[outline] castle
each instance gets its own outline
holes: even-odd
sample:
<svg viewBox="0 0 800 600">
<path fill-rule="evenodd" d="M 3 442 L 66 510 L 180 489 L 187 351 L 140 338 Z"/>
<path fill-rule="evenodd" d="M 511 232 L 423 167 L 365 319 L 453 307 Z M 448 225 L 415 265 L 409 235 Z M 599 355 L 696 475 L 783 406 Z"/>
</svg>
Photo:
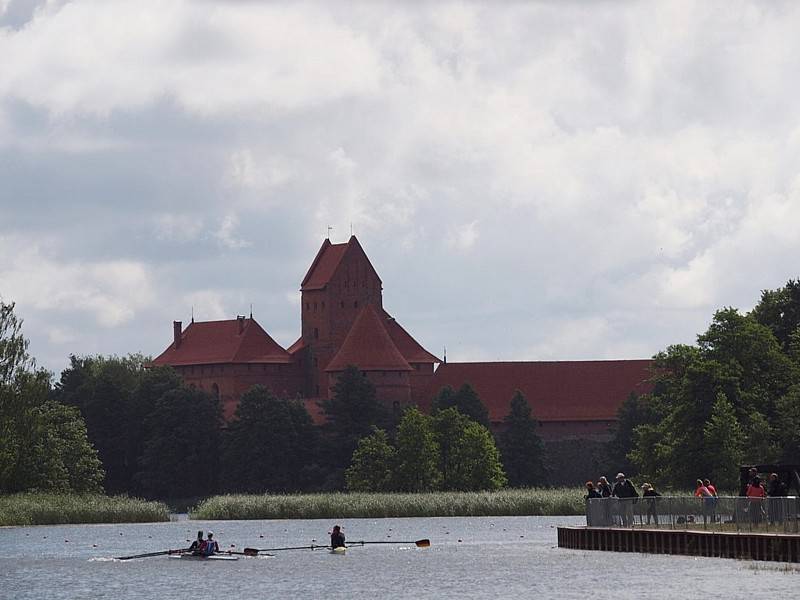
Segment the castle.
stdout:
<svg viewBox="0 0 800 600">
<path fill-rule="evenodd" d="M 488 409 L 493 428 L 500 429 L 515 391 L 520 390 L 526 397 L 539 424 L 540 436 L 571 466 L 563 468 L 581 478 L 599 444 L 608 440 L 619 408 L 629 394 L 650 391 L 650 360 L 455 363 L 442 361 L 419 344 L 383 307 L 382 282 L 355 235 L 345 243 L 333 244 L 326 238 L 301 283 L 301 337 L 285 350 L 250 316 L 221 321 L 191 322 L 184 330 L 180 321 L 173 322 L 173 342 L 153 361 L 153 365 L 171 365 L 188 384 L 211 392 L 220 399 L 226 419 L 232 418 L 240 396 L 252 386 L 260 383 L 279 396 L 303 399 L 310 414 L 318 423 L 323 420 L 317 401 L 328 398 L 339 374 L 349 365 L 355 365 L 375 387 L 377 398 L 396 411 L 414 403 L 427 411 L 434 396 L 446 384 L 456 389 L 466 382 L 473 386 Z"/>
</svg>

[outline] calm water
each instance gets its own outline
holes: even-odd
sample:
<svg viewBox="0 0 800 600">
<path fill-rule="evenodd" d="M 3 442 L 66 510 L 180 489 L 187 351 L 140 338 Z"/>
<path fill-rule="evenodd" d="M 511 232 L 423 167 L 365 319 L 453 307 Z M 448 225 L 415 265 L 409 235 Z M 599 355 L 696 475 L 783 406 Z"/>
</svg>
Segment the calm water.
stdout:
<svg viewBox="0 0 800 600">
<path fill-rule="evenodd" d="M 235 562 L 189 562 L 160 557 L 120 562 L 109 557 L 187 546 L 198 529 L 213 530 L 224 550 L 230 546 L 262 548 L 324 543 L 332 520 L 203 522 L 185 521 L 146 525 L 51 526 L 0 529 L 0 599 L 146 598 L 185 598 L 197 594 L 229 599 L 294 598 L 426 598 L 582 598 L 593 597 L 636 598 L 743 598 L 758 590 L 775 597 L 792 597 L 800 583 L 800 571 L 782 564 L 703 558 L 573 551 L 556 548 L 556 526 L 585 523 L 577 517 L 500 517 L 496 518 L 416 518 L 342 521 L 348 540 L 414 540 L 428 537 L 433 545 L 425 550 L 410 546 L 378 545 L 352 548 L 344 557 L 308 550 L 276 553 L 275 557 L 243 558 Z"/>
</svg>

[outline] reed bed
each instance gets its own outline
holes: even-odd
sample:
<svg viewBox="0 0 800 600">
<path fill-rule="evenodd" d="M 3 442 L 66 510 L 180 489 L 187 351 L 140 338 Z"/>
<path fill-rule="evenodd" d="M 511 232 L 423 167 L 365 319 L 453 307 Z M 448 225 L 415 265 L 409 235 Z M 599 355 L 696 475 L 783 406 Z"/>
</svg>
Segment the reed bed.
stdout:
<svg viewBox="0 0 800 600">
<path fill-rule="evenodd" d="M 552 488 L 548 489 L 511 489 L 496 491 L 474 492 L 390 493 L 339 493 L 271 495 L 224 495 L 211 497 L 201 502 L 190 514 L 190 519 L 211 520 L 349 518 L 472 516 L 569 515 L 582 515 L 586 512 L 581 488 Z"/>
<path fill-rule="evenodd" d="M 63 524 L 102 523 L 132 523 L 169 521 L 169 511 L 166 505 L 160 502 L 151 502 L 124 496 L 78 495 L 47 493 L 26 493 L 6 496 L 0 496 L 0 526 L 17 526 Z"/>
</svg>

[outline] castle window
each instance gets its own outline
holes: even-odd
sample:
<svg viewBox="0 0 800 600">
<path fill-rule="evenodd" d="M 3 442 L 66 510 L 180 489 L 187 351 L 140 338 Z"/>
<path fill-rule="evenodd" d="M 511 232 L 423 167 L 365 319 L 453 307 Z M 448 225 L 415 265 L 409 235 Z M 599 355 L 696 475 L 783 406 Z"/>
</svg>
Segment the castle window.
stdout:
<svg viewBox="0 0 800 600">
<path fill-rule="evenodd" d="M 356 301 L 358 300 L 354 301 L 354 308 L 358 308 L 358 301 Z"/>
<path fill-rule="evenodd" d="M 324 300 L 321 304 L 321 307 L 324 311 L 325 307 L 325 303 Z"/>
<path fill-rule="evenodd" d="M 319 396 L 320 392 L 320 389 L 318 384 L 314 387 L 316 387 L 316 396 Z"/>
<path fill-rule="evenodd" d="M 318 328 L 314 328 L 314 338 L 317 339 L 319 338 L 319 332 Z"/>
<path fill-rule="evenodd" d="M 262 366 L 262 370 L 263 372 L 267 372 L 267 365 L 265 364 L 263 365 Z"/>
<path fill-rule="evenodd" d="M 399 401 L 394 401 L 393 404 L 393 410 L 395 414 L 399 413 L 400 408 L 400 404 Z"/>
<path fill-rule="evenodd" d="M 316 312 L 317 309 L 317 304 L 316 300 L 313 304 L 313 307 Z"/>
<path fill-rule="evenodd" d="M 218 385 L 214 382 L 211 389 L 212 393 L 216 399 L 219 399 L 220 395 L 220 391 Z"/>
<path fill-rule="evenodd" d="M 344 308 L 344 301 L 340 301 L 340 308 Z"/>
<path fill-rule="evenodd" d="M 316 367 L 318 366 L 318 358 L 316 357 L 314 357 L 313 362 L 313 366 Z"/>
</svg>

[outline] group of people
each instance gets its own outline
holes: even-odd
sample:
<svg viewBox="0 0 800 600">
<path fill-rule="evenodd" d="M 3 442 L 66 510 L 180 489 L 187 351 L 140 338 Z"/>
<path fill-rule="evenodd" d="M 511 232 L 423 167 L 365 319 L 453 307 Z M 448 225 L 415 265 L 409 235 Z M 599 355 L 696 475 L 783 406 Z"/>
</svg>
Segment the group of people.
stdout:
<svg viewBox="0 0 800 600">
<path fill-rule="evenodd" d="M 197 538 L 189 547 L 188 552 L 196 556 L 209 556 L 214 554 L 220 552 L 219 546 L 216 540 L 213 539 L 214 533 L 209 531 L 206 539 L 204 539 L 204 533 L 201 529 L 197 534 Z M 330 534 L 330 547 L 333 549 L 345 546 L 346 537 L 340 525 L 335 525 Z"/>
<path fill-rule="evenodd" d="M 778 477 L 777 473 L 771 473 L 768 477 L 766 487 L 756 468 L 751 468 L 748 473 L 748 481 L 741 494 L 748 498 L 747 510 L 752 524 L 759 525 L 765 515 L 771 524 L 783 520 L 783 506 L 780 502 L 772 501 L 767 504 L 767 511 L 764 510 L 764 499 L 782 497 L 788 495 L 788 486 Z"/>
<path fill-rule="evenodd" d="M 193 541 L 188 550 L 192 554 L 198 556 L 209 556 L 218 552 L 219 552 L 219 546 L 216 540 L 213 539 L 214 534 L 210 530 L 206 540 L 203 536 L 204 532 L 202 530 L 197 533 L 197 539 Z"/>
<path fill-rule="evenodd" d="M 586 482 L 587 495 L 584 497 L 588 500 L 596 498 L 608 498 L 613 497 L 621 500 L 618 513 L 623 526 L 629 526 L 633 524 L 633 504 L 639 496 L 634 484 L 621 472 L 616 475 L 615 482 L 612 487 L 605 476 L 601 476 L 596 484 L 590 480 Z M 603 522 L 598 524 L 610 524 L 612 517 L 609 505 L 604 502 L 602 514 L 592 520 Z M 642 484 L 643 496 L 647 497 L 660 496 L 649 483 Z M 651 500 L 652 508 L 652 514 L 655 515 L 655 504 Z M 650 506 L 648 506 L 648 523 L 650 518 Z M 657 515 L 655 519 L 657 523 Z"/>
<path fill-rule="evenodd" d="M 636 486 L 622 473 L 618 473 L 613 487 L 605 477 L 600 477 L 597 483 L 586 481 L 587 521 L 589 525 L 604 526 L 616 523 L 626 527 L 633 525 L 634 506 L 639 496 Z M 779 500 L 767 501 L 768 498 L 788 496 L 788 485 L 775 473 L 769 474 L 765 483 L 758 473 L 757 468 L 751 468 L 740 492 L 741 500 L 736 505 L 737 514 L 742 515 L 756 525 L 767 519 L 772 523 L 778 523 L 784 520 L 786 508 Z M 707 478 L 696 480 L 694 496 L 701 500 L 703 523 L 718 521 L 718 493 L 715 485 Z M 658 505 L 655 498 L 661 496 L 649 482 L 641 485 L 643 503 L 642 520 L 646 517 L 646 524 L 659 524 Z M 617 498 L 617 502 L 591 503 L 592 499 Z M 678 516 L 678 522 L 693 521 L 694 516 Z"/>
</svg>

